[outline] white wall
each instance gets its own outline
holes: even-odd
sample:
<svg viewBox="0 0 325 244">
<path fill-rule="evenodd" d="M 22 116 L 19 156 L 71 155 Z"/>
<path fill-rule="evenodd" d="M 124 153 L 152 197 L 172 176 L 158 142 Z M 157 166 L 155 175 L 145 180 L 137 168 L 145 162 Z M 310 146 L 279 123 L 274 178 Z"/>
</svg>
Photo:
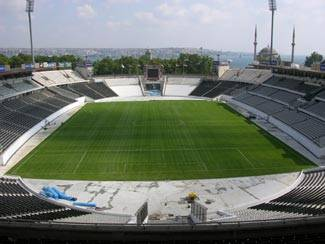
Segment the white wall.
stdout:
<svg viewBox="0 0 325 244">
<path fill-rule="evenodd" d="M 167 83 L 166 85 L 165 92 L 164 96 L 189 96 L 190 94 L 196 87 L 194 84 L 194 86 L 188 85 L 171 85 Z"/>
<path fill-rule="evenodd" d="M 117 77 L 111 78 L 99 77 L 94 80 L 104 80 L 109 87 L 118 86 L 138 85 L 139 84 L 139 80 L 138 77 Z"/>
<path fill-rule="evenodd" d="M 110 88 L 120 97 L 130 97 L 143 96 L 140 85 L 127 85 L 125 86 L 111 86 Z"/>
<path fill-rule="evenodd" d="M 197 86 L 201 82 L 201 78 L 200 76 L 196 77 L 186 76 L 169 76 L 168 75 L 167 84 L 180 85 L 188 85 Z"/>
<path fill-rule="evenodd" d="M 75 103 L 70 104 L 56 112 L 40 122 L 25 133 L 19 138 L 8 148 L 4 151 L 2 155 L 0 155 L 0 164 L 2 165 L 6 165 L 8 161 L 20 147 L 24 145 L 30 138 L 43 128 L 46 124 L 47 123 L 52 121 L 61 115 L 74 108 L 81 105 L 85 102 L 84 98 L 78 98 Z"/>
</svg>

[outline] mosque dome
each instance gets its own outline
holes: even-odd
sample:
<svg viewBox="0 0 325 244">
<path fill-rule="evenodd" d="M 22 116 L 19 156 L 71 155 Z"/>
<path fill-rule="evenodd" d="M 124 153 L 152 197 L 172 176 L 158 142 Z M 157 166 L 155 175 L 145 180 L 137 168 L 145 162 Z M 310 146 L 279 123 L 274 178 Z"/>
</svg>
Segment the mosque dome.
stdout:
<svg viewBox="0 0 325 244">
<path fill-rule="evenodd" d="M 271 51 L 270 47 L 265 47 L 258 53 L 257 60 L 261 63 L 265 63 L 269 64 L 270 57 L 270 53 Z M 278 65 L 281 61 L 281 58 L 278 52 L 274 49 L 273 48 L 272 55 L 272 63 L 278 63 Z"/>
<path fill-rule="evenodd" d="M 259 55 L 264 56 L 270 55 L 270 48 L 268 47 L 266 47 L 262 49 L 259 53 Z M 274 49 L 273 48 L 272 55 L 274 56 L 278 56 L 278 52 Z"/>
</svg>

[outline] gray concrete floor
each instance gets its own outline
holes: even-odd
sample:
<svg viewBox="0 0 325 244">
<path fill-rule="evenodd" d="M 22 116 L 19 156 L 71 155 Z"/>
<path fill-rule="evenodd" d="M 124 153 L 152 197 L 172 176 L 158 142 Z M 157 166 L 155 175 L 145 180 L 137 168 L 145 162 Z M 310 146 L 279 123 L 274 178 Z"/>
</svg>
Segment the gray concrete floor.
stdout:
<svg viewBox="0 0 325 244">
<path fill-rule="evenodd" d="M 190 192 L 196 192 L 199 198 L 198 201 L 208 207 L 209 216 L 213 216 L 218 211 L 242 208 L 270 200 L 290 190 L 300 180 L 299 173 L 292 173 L 290 174 L 285 174 L 264 176 L 206 180 L 172 181 L 134 182 L 124 182 L 74 181 L 46 180 L 24 179 L 25 183 L 37 192 L 40 192 L 43 186 L 55 186 L 65 192 L 69 195 L 77 197 L 78 201 L 87 202 L 94 202 L 101 208 L 103 212 L 119 214 L 129 214 L 133 215 L 144 202 L 148 200 L 149 206 L 149 215 L 158 219 L 166 219 L 170 216 L 188 215 L 190 210 L 185 199 Z"/>
</svg>

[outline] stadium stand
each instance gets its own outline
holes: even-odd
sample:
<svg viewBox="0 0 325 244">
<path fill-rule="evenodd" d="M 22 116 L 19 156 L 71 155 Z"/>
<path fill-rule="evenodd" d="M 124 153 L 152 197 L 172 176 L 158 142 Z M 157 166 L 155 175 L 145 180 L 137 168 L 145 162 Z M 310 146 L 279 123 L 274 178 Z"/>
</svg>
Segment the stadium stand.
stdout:
<svg viewBox="0 0 325 244">
<path fill-rule="evenodd" d="M 292 125 L 293 128 L 297 130 L 308 138 L 314 141 L 318 145 L 323 147 L 324 145 L 324 143 L 320 142 L 320 139 L 324 137 L 325 135 L 325 123 L 315 118 L 309 117 L 308 120 L 295 124 Z"/>
<path fill-rule="evenodd" d="M 234 100 L 238 101 L 262 112 L 280 121 L 307 138 L 313 143 L 321 148 L 325 146 L 325 102 L 321 99 L 323 86 L 306 83 L 301 79 L 283 76 L 274 76 L 262 84 L 243 93 L 235 97 Z"/>
<path fill-rule="evenodd" d="M 274 113 L 274 117 L 289 125 L 297 124 L 298 123 L 308 120 L 308 116 L 306 114 L 302 113 L 298 113 L 294 110 L 287 110 L 287 109 L 275 114 Z"/>
<path fill-rule="evenodd" d="M 294 243 L 301 240 L 309 240 L 309 243 L 319 243 L 314 241 L 325 240 L 318 233 L 322 233 L 323 221 L 316 217 L 323 217 L 325 212 L 325 168 L 302 173 L 301 181 L 292 189 L 286 193 L 272 200 L 248 208 L 228 211 L 230 217 L 212 222 L 193 225 L 189 222 L 145 224 L 140 227 L 134 224 L 124 224 L 129 223 L 131 216 L 104 214 L 86 210 L 73 208 L 61 203 L 46 199 L 30 190 L 20 179 L 4 177 L 0 178 L 0 216 L 0 224 L 5 223 L 2 227 L 0 233 L 1 238 L 6 237 L 3 243 L 17 243 L 17 240 L 23 240 L 35 237 L 27 226 L 33 226 L 33 230 L 42 230 L 42 232 L 37 231 L 37 240 L 42 240 L 42 243 L 58 243 L 62 240 L 66 243 L 76 243 L 76 237 L 79 236 L 78 243 L 89 243 L 89 240 L 104 240 L 115 241 L 121 238 L 121 231 L 130 238 L 146 240 L 150 243 L 154 240 L 160 241 L 161 235 L 155 235 L 158 229 L 171 236 L 171 243 L 175 243 L 175 240 L 182 240 L 176 233 L 181 233 L 184 239 L 213 241 L 217 239 L 221 243 L 238 243 L 239 238 L 243 238 L 240 243 L 275 243 Z M 24 227 L 24 233 L 28 233 L 27 236 L 14 232 Z M 295 233 L 293 237 L 287 237 L 288 233 Z M 263 233 L 259 230 L 263 225 Z M 59 229 L 60 236 L 57 235 Z"/>
<path fill-rule="evenodd" d="M 253 85 L 248 83 L 229 81 L 220 81 L 216 86 L 206 93 L 202 95 L 202 96 L 210 98 L 214 98 L 220 95 L 227 95 L 232 96 L 237 95 L 249 89 L 255 85 Z"/>
<path fill-rule="evenodd" d="M 310 113 L 316 117 L 321 118 L 319 119 L 325 120 L 325 102 L 317 100 L 310 102 L 309 104 L 302 107 L 301 108 L 302 111 L 307 111 L 307 113 Z"/>
<path fill-rule="evenodd" d="M 175 223 L 149 223 L 139 226 L 135 224 L 130 224 L 130 216 L 121 216 L 99 213 L 77 209 L 45 199 L 29 190 L 20 179 L 6 178 L 0 178 L 0 202 L 4 207 L 0 209 L 0 238 L 5 238 L 3 243 L 16 243 L 20 240 L 29 240 L 36 237 L 39 243 L 62 243 L 85 243 L 101 240 L 97 243 L 116 243 L 122 236 L 127 236 L 130 244 L 135 240 L 141 240 L 141 243 L 178 243 L 182 240 L 201 240 L 194 242 L 215 243 L 317 243 L 323 243 L 325 236 L 322 236 L 323 230 L 325 207 L 325 169 L 318 169 L 303 173 L 299 183 L 292 189 L 286 193 L 272 200 L 244 209 L 228 210 L 229 217 L 206 223 L 192 224 L 188 219 Z M 170 238 L 161 242 L 161 233 L 168 234 Z M 37 237 L 33 234 L 35 229 Z M 22 227 L 25 232 L 20 232 Z"/>
<path fill-rule="evenodd" d="M 289 104 L 296 102 L 299 98 L 303 97 L 302 96 L 295 93 L 290 92 L 274 88 L 265 86 L 262 85 L 253 90 L 249 91 L 249 93 L 267 98 L 272 100 L 286 105 L 291 105 Z"/>
<path fill-rule="evenodd" d="M 271 99 L 282 102 L 289 105 L 290 104 L 293 102 L 295 102 L 300 96 L 296 94 L 295 94 L 285 91 L 280 90 L 270 96 Z"/>
<path fill-rule="evenodd" d="M 45 89 L 41 89 L 28 94 L 0 101 L 0 139 L 1 151 L 5 150 L 9 146 L 22 135 L 34 126 L 55 112 L 68 105 L 74 102 L 74 100 L 70 98 L 61 95 Z"/>
<path fill-rule="evenodd" d="M 271 97 L 262 97 L 249 93 L 238 96 L 234 98 L 234 99 L 254 108 L 268 115 L 273 117 L 286 124 L 306 137 L 318 146 L 322 147 L 325 145 L 322 138 L 324 138 L 325 134 L 325 122 L 319 119 L 296 108 L 292 109 L 282 103 L 278 101 L 274 100 L 274 94 L 278 94 L 278 90 L 277 92 L 271 94 Z M 289 93 L 287 97 L 281 97 L 282 100 L 291 101 L 291 97 Z M 316 109 L 318 116 L 322 114 L 321 109 L 320 111 L 318 106 Z M 263 90 L 265 92 L 264 87 Z"/>
<path fill-rule="evenodd" d="M 46 221 L 58 219 L 84 215 L 89 214 L 88 212 L 84 212 L 57 205 L 54 204 L 40 197 L 33 194 L 25 189 L 19 179 L 8 178 L 2 177 L 0 180 L 0 219 L 16 219 L 20 220 L 23 219 L 25 220 L 30 219 L 38 221 Z"/>
<path fill-rule="evenodd" d="M 300 112 L 296 110 L 290 110 L 286 109 L 278 113 L 273 114 L 272 116 L 286 124 L 308 138 L 316 144 L 322 147 L 324 146 L 324 144 L 321 139 L 325 136 L 325 122 L 302 112 Z"/>
<path fill-rule="evenodd" d="M 321 92 L 316 96 L 321 99 L 325 99 L 325 90 Z"/>
<path fill-rule="evenodd" d="M 134 85 L 138 85 L 139 83 L 139 78 L 137 77 L 97 77 L 96 80 L 104 80 L 106 84 L 110 87 L 117 86 L 123 86 Z"/>
<path fill-rule="evenodd" d="M 210 98 L 214 98 L 220 95 L 236 96 L 246 91 L 254 89 L 257 85 L 262 83 L 268 79 L 272 76 L 271 72 L 268 70 L 263 70 L 246 69 L 242 70 L 229 70 L 221 77 L 217 80 L 213 81 L 214 80 L 204 80 L 198 85 L 196 89 L 194 89 L 190 95 L 195 96 L 201 96 Z"/>
<path fill-rule="evenodd" d="M 25 77 L 23 78 L 18 78 L 12 79 L 0 80 L 0 100 L 3 99 L 13 96 L 34 90 L 38 89 L 39 87 L 36 83 L 31 80 L 30 77 Z"/>
<path fill-rule="evenodd" d="M 59 88 L 72 92 L 79 95 L 80 96 L 85 96 L 96 100 L 98 99 L 102 99 L 104 98 L 117 96 L 117 94 L 108 87 L 102 82 L 95 82 L 91 83 L 85 82 L 81 82 L 83 83 L 77 83 L 59 86 Z"/>
<path fill-rule="evenodd" d="M 274 87 L 278 89 L 282 89 L 292 91 L 298 93 L 302 95 L 306 95 L 310 93 L 317 91 L 320 87 L 321 86 L 313 84 L 307 83 L 306 84 L 303 80 L 297 79 L 295 79 L 291 77 L 281 76 L 274 76 L 268 80 L 264 83 L 264 85 Z"/>
<path fill-rule="evenodd" d="M 52 86 L 67 84 L 73 83 L 84 82 L 85 80 L 78 76 L 76 73 L 71 70 L 56 70 L 54 71 L 34 72 L 33 75 L 33 80 L 34 80 L 42 85 L 47 87 Z"/>
<path fill-rule="evenodd" d="M 65 97 L 69 97 L 70 98 L 75 99 L 80 97 L 80 95 L 70 91 L 66 89 L 61 88 L 58 86 L 53 86 L 48 88 L 49 90 L 54 92 L 55 93 L 59 94 Z"/>
<path fill-rule="evenodd" d="M 249 83 L 259 84 L 262 83 L 271 77 L 272 77 L 272 74 L 270 70 L 254 69 L 245 69 L 239 70 L 234 69 L 226 71 L 222 76 L 221 76 L 219 80 L 234 81 Z"/>
<path fill-rule="evenodd" d="M 268 97 L 277 92 L 279 90 L 271 87 L 262 86 L 258 86 L 257 88 L 251 90 L 250 93 L 254 94 Z"/>
<path fill-rule="evenodd" d="M 300 184 L 291 191 L 284 195 L 267 203 L 261 204 L 251 208 L 253 209 L 284 213 L 291 213 L 301 215 L 308 215 L 312 216 L 323 215 L 325 214 L 325 170 L 321 169 L 315 172 L 308 172 L 304 173 L 304 178 Z"/>
<path fill-rule="evenodd" d="M 283 219 L 304 217 L 313 216 L 320 216 L 325 214 L 325 199 L 324 195 L 325 189 L 325 169 L 320 169 L 303 173 L 303 178 L 299 184 L 293 189 L 287 193 L 279 197 L 268 202 L 244 209 L 233 210 L 228 212 L 235 217 L 224 220 L 227 221 L 256 221 L 260 220 Z"/>
<path fill-rule="evenodd" d="M 61 203 L 60 205 L 53 201 L 51 201 L 29 190 L 20 179 L 14 178 L 0 177 L 0 220 L 3 219 L 37 221 L 54 221 L 89 223 L 126 223 L 130 220 L 130 216 L 124 215 L 110 215 L 97 213 L 69 207 Z"/>
<path fill-rule="evenodd" d="M 63 204 L 58 205 L 56 202 L 50 201 L 35 193 L 29 190 L 20 179 L 16 178 L 0 177 L 0 202 L 1 206 L 0 211 L 0 219 L 28 220 L 39 221 L 56 221 L 88 223 L 126 223 L 130 220 L 130 216 L 126 215 L 110 215 L 86 211 L 81 210 L 74 208 L 74 209 Z"/>
<path fill-rule="evenodd" d="M 265 98 L 251 94 L 247 93 L 248 94 L 242 94 L 242 95 L 235 98 L 235 100 L 237 100 L 241 102 L 257 109 L 267 114 L 268 115 L 274 114 L 274 113 L 282 111 L 284 108 L 285 107 L 281 104 Z"/>
<path fill-rule="evenodd" d="M 202 80 L 200 84 L 192 91 L 190 95 L 193 96 L 202 96 L 206 93 L 210 91 L 212 89 L 217 85 L 220 83 L 218 81 L 210 80 Z"/>
<path fill-rule="evenodd" d="M 189 77 L 179 76 L 181 77 L 175 76 L 168 76 L 168 84 L 173 85 L 187 85 L 196 86 L 200 83 L 201 79 L 201 77 Z"/>
</svg>

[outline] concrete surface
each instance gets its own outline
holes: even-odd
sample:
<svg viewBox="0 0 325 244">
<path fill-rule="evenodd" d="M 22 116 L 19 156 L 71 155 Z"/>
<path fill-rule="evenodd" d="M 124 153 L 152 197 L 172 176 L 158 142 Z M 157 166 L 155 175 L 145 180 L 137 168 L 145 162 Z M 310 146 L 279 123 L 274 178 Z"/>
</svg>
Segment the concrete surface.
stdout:
<svg viewBox="0 0 325 244">
<path fill-rule="evenodd" d="M 125 182 L 73 181 L 24 179 L 24 182 L 36 192 L 40 192 L 43 186 L 56 186 L 69 195 L 77 197 L 78 201 L 87 202 L 95 202 L 100 209 L 104 212 L 118 214 L 128 214 L 133 215 L 144 202 L 148 200 L 149 206 L 149 214 L 151 218 L 160 219 L 166 219 L 171 216 L 188 215 L 190 210 L 189 206 L 185 198 L 191 192 L 196 192 L 199 198 L 199 202 L 207 206 L 209 215 L 213 216 L 216 211 L 242 208 L 270 200 L 291 190 L 300 180 L 299 173 L 286 174 L 252 177 L 248 177 L 224 179 L 200 180 L 176 181 L 131 182 Z"/>
</svg>

